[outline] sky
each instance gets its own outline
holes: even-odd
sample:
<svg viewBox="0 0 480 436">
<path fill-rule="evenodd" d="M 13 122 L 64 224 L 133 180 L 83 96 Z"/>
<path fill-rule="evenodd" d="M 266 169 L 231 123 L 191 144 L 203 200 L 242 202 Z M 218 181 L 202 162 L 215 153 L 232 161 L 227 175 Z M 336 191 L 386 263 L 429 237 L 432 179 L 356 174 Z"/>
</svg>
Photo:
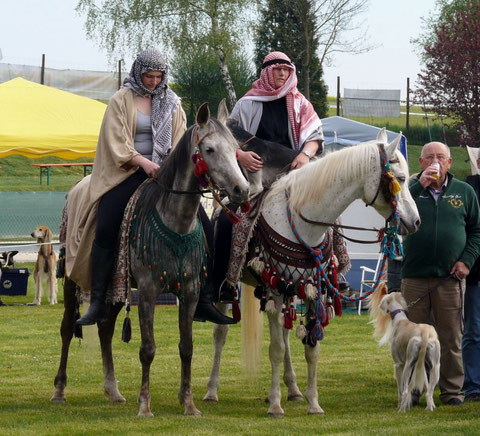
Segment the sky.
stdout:
<svg viewBox="0 0 480 436">
<path fill-rule="evenodd" d="M 46 55 L 46 67 L 72 69 L 103 70 L 115 69 L 108 59 L 107 52 L 99 48 L 98 42 L 86 39 L 84 26 L 85 18 L 74 11 L 78 0 L 0 0 L 0 48 L 3 58 L 0 62 L 5 63 L 32 65 L 40 65 L 42 54 Z M 421 31 L 421 18 L 427 16 L 434 6 L 436 0 L 370 0 L 369 11 L 362 17 L 369 30 L 369 42 L 377 47 L 373 50 L 361 55 L 338 54 L 334 57 L 332 65 L 324 67 L 324 78 L 329 88 L 329 95 L 336 95 L 337 76 L 340 76 L 342 95 L 344 88 L 375 89 L 400 89 L 404 99 L 407 76 L 413 88 L 421 65 L 410 39 L 418 36 Z M 125 59 L 129 67 L 133 59 Z"/>
</svg>

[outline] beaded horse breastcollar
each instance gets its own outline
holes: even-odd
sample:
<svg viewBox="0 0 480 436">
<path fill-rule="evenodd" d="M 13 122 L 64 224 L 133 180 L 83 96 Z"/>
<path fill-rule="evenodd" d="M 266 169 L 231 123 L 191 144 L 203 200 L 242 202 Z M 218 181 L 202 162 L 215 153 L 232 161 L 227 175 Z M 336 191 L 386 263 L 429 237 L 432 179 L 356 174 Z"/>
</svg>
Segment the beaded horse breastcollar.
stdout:
<svg viewBox="0 0 480 436">
<path fill-rule="evenodd" d="M 261 214 L 257 222 L 255 234 L 266 252 L 274 259 L 284 264 L 307 270 L 315 268 L 315 260 L 311 255 L 309 251 L 304 248 L 301 244 L 295 243 L 285 238 L 270 227 Z M 323 258 L 327 260 L 330 256 L 332 247 L 331 239 L 323 251 Z"/>
</svg>

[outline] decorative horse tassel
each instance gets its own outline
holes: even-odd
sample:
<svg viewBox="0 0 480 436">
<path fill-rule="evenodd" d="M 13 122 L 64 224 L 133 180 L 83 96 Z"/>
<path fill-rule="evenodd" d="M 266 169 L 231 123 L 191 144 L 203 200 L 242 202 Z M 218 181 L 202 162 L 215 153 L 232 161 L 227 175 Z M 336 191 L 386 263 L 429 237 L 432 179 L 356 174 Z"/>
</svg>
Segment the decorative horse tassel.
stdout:
<svg viewBox="0 0 480 436">
<path fill-rule="evenodd" d="M 127 302 L 126 309 L 126 315 L 122 328 L 122 341 L 128 344 L 131 339 L 131 320 L 129 315 L 130 311 L 130 304 L 131 303 Z"/>
<path fill-rule="evenodd" d="M 294 296 L 295 294 L 295 288 L 294 284 L 293 279 L 294 278 L 290 277 L 288 283 L 288 284 L 286 287 L 285 295 L 290 298 Z"/>
<path fill-rule="evenodd" d="M 272 268 L 272 269 L 269 285 L 271 289 L 277 289 L 278 281 L 277 271 L 275 267 Z"/>
<path fill-rule="evenodd" d="M 297 319 L 297 315 L 296 310 L 293 303 L 293 298 L 290 304 L 289 310 L 290 318 L 293 320 L 291 321 L 296 321 Z"/>
<path fill-rule="evenodd" d="M 296 329 L 296 337 L 301 340 L 302 340 L 306 337 L 307 333 L 307 331 L 304 325 L 303 320 L 304 319 L 301 319 L 299 324 Z"/>
<path fill-rule="evenodd" d="M 327 301 L 327 311 L 328 319 L 330 320 L 334 318 L 335 316 L 335 311 L 333 306 L 333 302 L 331 297 L 329 297 Z"/>
<path fill-rule="evenodd" d="M 313 283 L 313 278 L 311 277 L 310 276 L 307 280 L 307 285 L 306 283 L 305 290 L 306 298 L 310 300 L 315 300 L 315 299 L 317 295 L 317 290 Z"/>
<path fill-rule="evenodd" d="M 247 265 L 247 266 L 252 268 L 258 275 L 261 275 L 265 267 L 265 264 L 260 256 L 256 256 L 250 260 Z"/>
<path fill-rule="evenodd" d="M 271 275 L 271 270 L 270 263 L 267 261 L 265 264 L 265 266 L 261 274 L 261 278 L 264 283 L 268 285 L 270 281 Z"/>
<path fill-rule="evenodd" d="M 260 284 L 256 286 L 254 291 L 254 295 L 257 299 L 261 300 L 264 295 L 264 287 Z"/>
<path fill-rule="evenodd" d="M 277 288 L 280 294 L 284 295 L 286 294 L 287 286 L 286 281 L 284 276 L 282 275 L 278 281 L 277 286 Z"/>
<path fill-rule="evenodd" d="M 238 224 L 241 220 L 242 219 L 239 215 L 232 211 L 228 209 L 227 209 L 226 213 L 227 217 L 229 220 L 233 225 Z"/>
<path fill-rule="evenodd" d="M 275 301 L 274 301 L 272 297 L 271 296 L 267 302 L 266 301 L 265 310 L 266 312 L 271 314 L 275 313 L 276 309 Z"/>
<path fill-rule="evenodd" d="M 284 328 L 289 330 L 293 329 L 293 320 L 290 314 L 290 311 L 288 310 L 287 309 L 284 315 Z"/>
<path fill-rule="evenodd" d="M 306 296 L 305 289 L 305 283 L 304 278 L 302 275 L 300 278 L 300 282 L 298 286 L 297 292 L 298 298 L 302 299 L 300 300 L 305 300 Z"/>
<path fill-rule="evenodd" d="M 232 301 L 232 316 L 235 321 L 238 322 L 241 320 L 241 312 L 239 306 L 238 300 L 237 299 L 234 299 L 233 303 Z"/>
<path fill-rule="evenodd" d="M 337 316 L 341 316 L 343 312 L 342 304 L 341 300 L 339 296 L 335 294 L 334 297 L 334 307 L 335 313 Z"/>
</svg>

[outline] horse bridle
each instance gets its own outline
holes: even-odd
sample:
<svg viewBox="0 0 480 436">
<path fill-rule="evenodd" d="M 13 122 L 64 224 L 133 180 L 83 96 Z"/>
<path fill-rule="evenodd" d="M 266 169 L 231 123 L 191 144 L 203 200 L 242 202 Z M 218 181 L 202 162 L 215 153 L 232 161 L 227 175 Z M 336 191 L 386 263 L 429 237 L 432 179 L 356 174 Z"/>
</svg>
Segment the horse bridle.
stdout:
<svg viewBox="0 0 480 436">
<path fill-rule="evenodd" d="M 345 225 L 336 223 L 330 223 L 308 219 L 300 212 L 298 212 L 299 217 L 304 221 L 310 224 L 326 226 L 331 227 L 335 233 L 352 242 L 366 244 L 379 242 L 384 238 L 385 229 L 369 228 Z M 384 147 L 382 144 L 378 144 L 382 171 L 379 184 L 375 194 L 371 202 L 367 203 L 366 207 L 371 206 L 375 203 L 381 190 L 382 189 L 385 200 L 390 203 L 393 197 L 389 189 L 389 182 L 390 176 L 387 175 L 389 163 L 399 163 L 398 159 L 394 160 L 388 161 Z M 376 240 L 360 240 L 348 237 L 337 230 L 339 228 L 353 230 L 370 231 L 379 233 Z M 385 227 L 393 218 L 395 213 L 395 209 L 387 219 Z"/>
</svg>

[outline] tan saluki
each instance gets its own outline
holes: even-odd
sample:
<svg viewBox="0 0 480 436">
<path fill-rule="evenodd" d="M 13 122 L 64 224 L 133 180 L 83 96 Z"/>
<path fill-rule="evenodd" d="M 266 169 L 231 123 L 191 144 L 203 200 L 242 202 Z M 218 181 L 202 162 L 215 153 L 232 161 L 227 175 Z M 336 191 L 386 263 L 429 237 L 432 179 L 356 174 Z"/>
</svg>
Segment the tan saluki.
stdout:
<svg viewBox="0 0 480 436">
<path fill-rule="evenodd" d="M 426 389 L 426 410 L 434 411 L 435 405 L 433 399 L 433 393 L 440 377 L 440 345 L 437 334 L 433 326 L 426 324 L 417 324 L 408 320 L 406 313 L 407 305 L 405 300 L 400 292 L 395 292 L 388 294 L 386 285 L 383 281 L 374 293 L 370 296 L 368 301 L 371 321 L 375 326 L 374 337 L 379 341 L 379 345 L 391 344 L 391 354 L 394 361 L 394 370 L 398 388 L 398 412 L 404 412 L 412 406 L 412 391 L 421 393 Z"/>
</svg>

